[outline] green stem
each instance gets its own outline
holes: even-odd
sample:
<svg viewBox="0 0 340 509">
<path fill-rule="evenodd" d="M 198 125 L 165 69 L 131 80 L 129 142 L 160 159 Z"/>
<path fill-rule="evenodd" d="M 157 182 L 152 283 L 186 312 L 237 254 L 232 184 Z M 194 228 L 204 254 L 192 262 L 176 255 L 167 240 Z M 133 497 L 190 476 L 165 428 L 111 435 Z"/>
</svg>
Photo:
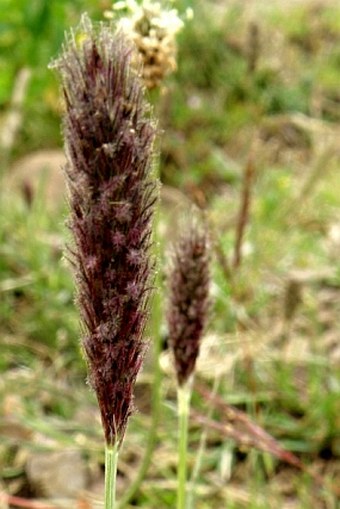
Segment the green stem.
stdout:
<svg viewBox="0 0 340 509">
<path fill-rule="evenodd" d="M 114 446 L 105 445 L 105 498 L 104 509 L 116 509 L 116 480 L 117 474 L 118 452 L 118 445 L 117 442 Z"/>
<path fill-rule="evenodd" d="M 206 447 L 208 433 L 206 427 L 201 433 L 199 445 L 190 481 L 188 494 L 187 501 L 187 509 L 193 509 L 194 505 L 195 497 L 195 489 L 196 485 L 200 472 L 203 458 Z M 212 390 L 212 396 L 217 394 L 220 382 L 220 377 L 215 377 L 214 384 Z M 213 411 L 213 406 L 211 406 L 208 413 L 208 418 L 211 418 Z"/>
<path fill-rule="evenodd" d="M 178 451 L 179 455 L 178 459 L 177 490 L 177 509 L 185 509 L 186 499 L 187 464 L 188 434 L 188 426 L 191 392 L 191 384 L 187 382 L 183 386 L 179 386 L 177 391 L 178 405 L 178 430 L 179 434 Z"/>
<path fill-rule="evenodd" d="M 31 67 L 22 67 L 19 71 L 15 79 L 10 105 L 7 116 L 4 119 L 0 131 L 0 141 L 1 163 L 0 171 L 6 168 L 10 159 L 11 154 L 18 132 L 21 127 L 23 115 L 23 107 L 30 81 L 33 73 Z"/>
</svg>

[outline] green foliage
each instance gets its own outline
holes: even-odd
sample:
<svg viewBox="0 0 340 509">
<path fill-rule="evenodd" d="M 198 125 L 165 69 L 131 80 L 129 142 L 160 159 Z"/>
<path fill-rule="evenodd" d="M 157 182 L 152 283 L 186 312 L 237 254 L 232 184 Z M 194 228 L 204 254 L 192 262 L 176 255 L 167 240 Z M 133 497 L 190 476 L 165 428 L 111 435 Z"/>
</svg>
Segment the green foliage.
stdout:
<svg viewBox="0 0 340 509">
<path fill-rule="evenodd" d="M 17 343 L 16 352 L 20 351 L 23 340 L 27 347 L 15 362 L 13 356 L 10 364 L 28 365 L 41 344 L 48 348 L 40 350 L 42 357 L 53 359 L 53 350 L 56 349 L 64 355 L 67 363 L 79 358 L 77 317 L 73 301 L 73 289 L 70 272 L 63 258 L 65 230 L 62 226 L 61 216 L 55 217 L 40 208 L 38 199 L 34 207 L 30 210 L 18 198 L 2 195 L 1 204 L 1 229 L 0 233 L 1 243 L 0 253 L 1 287 L 1 315 L 6 316 L 5 333 L 11 337 L 14 333 L 13 346 Z M 2 362 L 7 358 L 4 354 Z"/>
</svg>

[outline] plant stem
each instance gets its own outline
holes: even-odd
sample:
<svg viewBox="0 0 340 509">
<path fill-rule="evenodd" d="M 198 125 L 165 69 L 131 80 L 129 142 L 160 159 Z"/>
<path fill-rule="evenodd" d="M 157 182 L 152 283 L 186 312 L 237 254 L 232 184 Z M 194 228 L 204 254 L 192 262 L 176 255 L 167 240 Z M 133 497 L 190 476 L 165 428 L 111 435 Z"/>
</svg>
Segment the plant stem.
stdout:
<svg viewBox="0 0 340 509">
<path fill-rule="evenodd" d="M 104 509 L 116 509 L 116 480 L 117 474 L 118 452 L 118 445 L 116 442 L 113 446 L 105 445 L 105 498 Z"/>
<path fill-rule="evenodd" d="M 206 427 L 201 433 L 199 445 L 198 450 L 190 481 L 190 484 L 187 501 L 187 509 L 193 509 L 194 505 L 195 495 L 195 487 L 198 479 L 202 464 L 203 457 L 206 447 L 208 432 Z M 212 395 L 214 396 L 217 394 L 220 383 L 220 378 L 218 375 L 214 380 L 214 384 L 212 390 Z M 210 419 L 213 413 L 213 406 L 211 406 L 208 413 L 207 417 Z"/>
<path fill-rule="evenodd" d="M 188 422 L 191 394 L 191 385 L 189 380 L 183 385 L 178 387 L 177 393 L 178 403 L 178 428 L 179 436 L 178 449 L 179 457 L 178 455 L 177 494 L 177 509 L 185 509 L 186 499 L 187 464 L 188 433 Z"/>
<path fill-rule="evenodd" d="M 252 154 L 250 154 L 244 171 L 243 184 L 243 188 L 241 192 L 241 200 L 239 213 L 236 228 L 236 236 L 234 250 L 233 269 L 237 269 L 241 265 L 242 257 L 242 246 L 246 227 L 249 221 L 249 214 L 251 199 L 251 193 L 254 182 L 255 168 Z"/>
<path fill-rule="evenodd" d="M 29 67 L 23 67 L 18 73 L 14 84 L 9 111 L 3 122 L 3 124 L 0 130 L 0 148 L 3 156 L 1 157 L 4 168 L 6 167 L 10 155 L 15 141 L 15 139 L 22 122 L 23 112 L 23 105 L 32 75 L 32 69 Z"/>
</svg>

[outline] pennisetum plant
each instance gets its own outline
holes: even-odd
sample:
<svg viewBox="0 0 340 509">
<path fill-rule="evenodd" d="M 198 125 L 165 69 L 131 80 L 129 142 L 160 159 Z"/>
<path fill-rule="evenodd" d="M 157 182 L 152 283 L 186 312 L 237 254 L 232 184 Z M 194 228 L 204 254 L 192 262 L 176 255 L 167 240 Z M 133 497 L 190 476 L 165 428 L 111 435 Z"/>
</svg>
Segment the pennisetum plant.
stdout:
<svg viewBox="0 0 340 509">
<path fill-rule="evenodd" d="M 196 362 L 199 352 L 201 338 L 207 321 L 209 306 L 209 284 L 210 280 L 209 267 L 208 239 L 205 226 L 194 220 L 183 232 L 174 249 L 172 257 L 172 266 L 169 275 L 169 297 L 167 318 L 169 333 L 169 343 L 173 353 L 177 378 L 178 423 L 179 439 L 178 454 L 177 509 L 185 509 L 186 505 L 187 461 L 188 437 L 188 422 L 193 378 Z"/>
<path fill-rule="evenodd" d="M 150 254 L 152 217 L 156 196 L 156 181 L 153 174 L 153 147 L 156 131 L 149 107 L 145 99 L 138 59 L 124 35 L 103 24 L 94 27 L 88 17 L 84 14 L 79 28 L 68 37 L 60 57 L 53 64 L 60 76 L 65 106 L 64 133 L 67 162 L 65 171 L 70 209 L 69 225 L 73 236 L 73 245 L 70 249 L 70 258 L 74 268 L 77 288 L 77 300 L 83 329 L 82 344 L 88 366 L 89 380 L 97 396 L 105 439 L 105 509 L 116 508 L 116 478 L 118 450 L 123 440 L 128 420 L 133 410 L 133 387 L 142 362 L 145 349 L 143 334 L 146 322 L 154 262 Z"/>
</svg>

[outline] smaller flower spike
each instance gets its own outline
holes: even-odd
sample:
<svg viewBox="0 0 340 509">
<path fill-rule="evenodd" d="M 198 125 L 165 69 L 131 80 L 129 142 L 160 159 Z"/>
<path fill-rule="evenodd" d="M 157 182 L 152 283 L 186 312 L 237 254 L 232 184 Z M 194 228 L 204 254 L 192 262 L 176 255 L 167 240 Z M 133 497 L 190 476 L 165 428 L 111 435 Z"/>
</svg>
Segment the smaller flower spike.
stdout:
<svg viewBox="0 0 340 509">
<path fill-rule="evenodd" d="M 74 239 L 71 257 L 76 272 L 77 296 L 84 332 L 82 342 L 89 369 L 89 380 L 97 395 L 106 441 L 109 446 L 119 445 L 123 439 L 128 419 L 132 411 L 133 387 L 142 362 L 145 344 L 142 337 L 147 317 L 147 307 L 154 262 L 150 258 L 152 214 L 156 197 L 156 184 L 152 176 L 153 146 L 156 131 L 149 107 L 144 98 L 144 89 L 141 83 L 141 70 L 136 68 L 131 47 L 122 34 L 114 33 L 112 27 L 103 25 L 93 28 L 88 17 L 84 16 L 78 31 L 69 38 L 60 57 L 53 66 L 60 72 L 66 110 L 64 124 L 65 143 L 67 156 L 66 175 L 71 213 L 70 226 Z M 132 57 L 135 66 L 129 65 Z"/>
<path fill-rule="evenodd" d="M 172 259 L 172 268 L 169 278 L 169 300 L 167 317 L 169 333 L 169 342 L 174 354 L 175 364 L 178 382 L 180 386 L 185 384 L 194 370 L 199 351 L 200 342 L 208 316 L 209 304 L 209 284 L 210 280 L 208 246 L 207 234 L 203 226 L 199 226 L 196 222 L 192 222 L 187 231 L 183 233 L 175 247 Z"/>
</svg>

